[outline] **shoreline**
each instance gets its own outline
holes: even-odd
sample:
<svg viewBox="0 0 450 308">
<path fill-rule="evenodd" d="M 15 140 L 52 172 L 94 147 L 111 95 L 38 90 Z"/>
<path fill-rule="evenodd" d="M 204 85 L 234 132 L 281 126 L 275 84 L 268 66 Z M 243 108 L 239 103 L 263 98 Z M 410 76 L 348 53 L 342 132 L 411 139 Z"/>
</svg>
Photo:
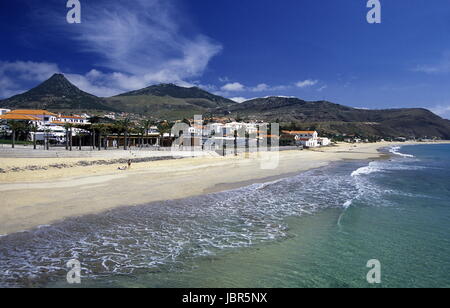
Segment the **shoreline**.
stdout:
<svg viewBox="0 0 450 308">
<path fill-rule="evenodd" d="M 33 171 L 24 171 L 0 174 L 0 192 L 4 201 L 0 208 L 0 235 L 30 230 L 43 225 L 48 225 L 68 218 L 92 214 L 99 214 L 113 208 L 146 204 L 153 202 L 178 199 L 235 189 L 257 183 L 265 183 L 288 177 L 306 171 L 326 166 L 331 163 L 346 160 L 362 160 L 379 159 L 391 155 L 378 151 L 382 148 L 398 145 L 424 145 L 428 143 L 384 143 L 370 144 L 340 144 L 334 147 L 300 151 L 262 152 L 249 158 L 239 157 L 202 157 L 152 161 L 133 164 L 132 170 L 118 171 L 116 165 L 99 165 L 61 169 L 53 169 Z M 279 166 L 275 169 L 261 170 L 260 165 L 263 160 L 272 159 L 279 153 Z M 16 159 L 18 164 L 25 164 L 29 159 Z M 10 159 L 7 163 L 11 164 L 14 159 Z"/>
</svg>

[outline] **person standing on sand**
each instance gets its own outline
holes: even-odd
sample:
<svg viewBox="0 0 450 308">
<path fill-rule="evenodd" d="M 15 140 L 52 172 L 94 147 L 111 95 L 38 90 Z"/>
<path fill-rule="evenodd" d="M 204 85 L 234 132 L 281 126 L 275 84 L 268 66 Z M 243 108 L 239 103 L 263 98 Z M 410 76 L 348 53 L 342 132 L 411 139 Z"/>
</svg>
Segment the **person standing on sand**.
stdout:
<svg viewBox="0 0 450 308">
<path fill-rule="evenodd" d="M 128 169 L 131 169 L 132 160 L 130 158 L 128 161 Z"/>
</svg>

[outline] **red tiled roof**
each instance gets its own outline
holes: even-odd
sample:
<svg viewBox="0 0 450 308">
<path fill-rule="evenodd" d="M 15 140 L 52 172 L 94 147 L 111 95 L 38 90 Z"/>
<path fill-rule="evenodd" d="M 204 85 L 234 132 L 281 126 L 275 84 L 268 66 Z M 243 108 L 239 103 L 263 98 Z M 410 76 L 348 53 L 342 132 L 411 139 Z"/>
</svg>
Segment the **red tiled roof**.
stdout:
<svg viewBox="0 0 450 308">
<path fill-rule="evenodd" d="M 0 119 L 5 120 L 21 120 L 36 121 L 40 121 L 40 119 L 32 116 L 19 114 L 11 114 L 10 113 L 0 116 Z"/>
<path fill-rule="evenodd" d="M 75 119 L 84 119 L 84 118 L 77 116 L 61 116 L 59 118 Z"/>
<path fill-rule="evenodd" d="M 8 113 L 9 114 L 13 114 L 30 115 L 42 115 L 57 116 L 57 115 L 46 110 L 14 110 Z"/>
<path fill-rule="evenodd" d="M 297 135 L 302 134 L 313 134 L 317 132 L 315 131 L 282 131 L 282 133 L 287 134 Z"/>
</svg>

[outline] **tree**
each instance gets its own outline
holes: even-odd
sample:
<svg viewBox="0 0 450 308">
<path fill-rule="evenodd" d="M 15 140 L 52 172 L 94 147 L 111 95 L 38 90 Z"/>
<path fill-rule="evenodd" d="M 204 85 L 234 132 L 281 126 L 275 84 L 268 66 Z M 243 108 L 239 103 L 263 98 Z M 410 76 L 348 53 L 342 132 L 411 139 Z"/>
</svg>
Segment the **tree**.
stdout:
<svg viewBox="0 0 450 308">
<path fill-rule="evenodd" d="M 103 136 L 108 133 L 109 130 L 107 125 L 103 124 L 95 124 L 97 125 L 93 125 L 93 129 L 98 131 L 98 139 L 99 137 L 98 144 L 98 150 L 100 151 L 102 147 L 102 136 Z"/>
<path fill-rule="evenodd" d="M 97 124 L 101 122 L 101 118 L 97 116 L 94 116 L 89 118 L 89 122 L 92 124 Z"/>
<path fill-rule="evenodd" d="M 36 142 L 37 142 L 36 139 L 36 135 L 38 131 L 38 127 L 36 123 L 32 123 L 30 128 L 30 132 L 34 133 L 33 134 L 33 148 L 35 151 L 37 147 Z"/>
<path fill-rule="evenodd" d="M 22 123 L 19 123 L 21 122 L 14 120 L 10 120 L 12 121 L 8 121 L 8 125 L 9 127 L 12 131 L 12 148 L 15 148 L 16 137 L 16 133 L 22 128 Z"/>
<path fill-rule="evenodd" d="M 120 128 L 124 133 L 124 150 L 127 150 L 128 148 L 128 137 L 129 131 L 132 126 L 132 123 L 130 119 L 129 118 L 125 118 L 125 119 L 118 121 L 118 125 Z"/>
<path fill-rule="evenodd" d="M 73 124 L 71 123 L 65 123 L 64 126 L 66 130 L 66 150 L 68 150 L 72 151 L 72 146 L 73 142 L 72 137 L 73 139 Z"/>
<path fill-rule="evenodd" d="M 165 133 L 171 133 L 172 127 L 174 125 L 172 125 L 166 121 L 162 121 L 164 122 L 160 122 L 157 126 L 161 136 L 160 137 L 159 145 L 162 146 L 162 140 Z"/>
<path fill-rule="evenodd" d="M 65 139 L 66 137 L 65 144 L 65 149 L 68 150 L 69 150 L 69 137 L 70 123 L 66 123 L 64 124 L 65 132 Z"/>
<path fill-rule="evenodd" d="M 143 130 L 144 130 L 147 141 L 148 144 L 148 139 L 149 131 L 154 124 L 154 122 L 150 120 L 146 119 L 148 120 L 145 120 L 141 121 L 140 125 Z"/>
</svg>

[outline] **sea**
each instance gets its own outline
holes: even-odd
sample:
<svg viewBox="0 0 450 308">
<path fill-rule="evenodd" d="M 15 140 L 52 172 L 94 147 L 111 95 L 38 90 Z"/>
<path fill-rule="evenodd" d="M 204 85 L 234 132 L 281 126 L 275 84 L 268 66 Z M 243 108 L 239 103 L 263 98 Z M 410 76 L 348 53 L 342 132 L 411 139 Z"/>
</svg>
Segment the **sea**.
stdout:
<svg viewBox="0 0 450 308">
<path fill-rule="evenodd" d="M 102 214 L 82 216 L 32 230 L 0 237 L 0 287 L 56 287 L 79 288 L 87 287 L 208 288 L 222 287 L 233 288 L 285 288 L 310 287 L 341 288 L 450 287 L 450 145 L 430 145 L 398 146 L 384 149 L 390 158 L 367 161 L 345 161 L 268 183 L 255 184 L 238 189 L 190 198 L 115 209 Z M 75 284 L 66 278 L 72 267 L 67 266 L 70 259 L 80 263 L 80 284 Z M 368 280 L 368 260 L 377 260 L 379 281 Z"/>
</svg>

